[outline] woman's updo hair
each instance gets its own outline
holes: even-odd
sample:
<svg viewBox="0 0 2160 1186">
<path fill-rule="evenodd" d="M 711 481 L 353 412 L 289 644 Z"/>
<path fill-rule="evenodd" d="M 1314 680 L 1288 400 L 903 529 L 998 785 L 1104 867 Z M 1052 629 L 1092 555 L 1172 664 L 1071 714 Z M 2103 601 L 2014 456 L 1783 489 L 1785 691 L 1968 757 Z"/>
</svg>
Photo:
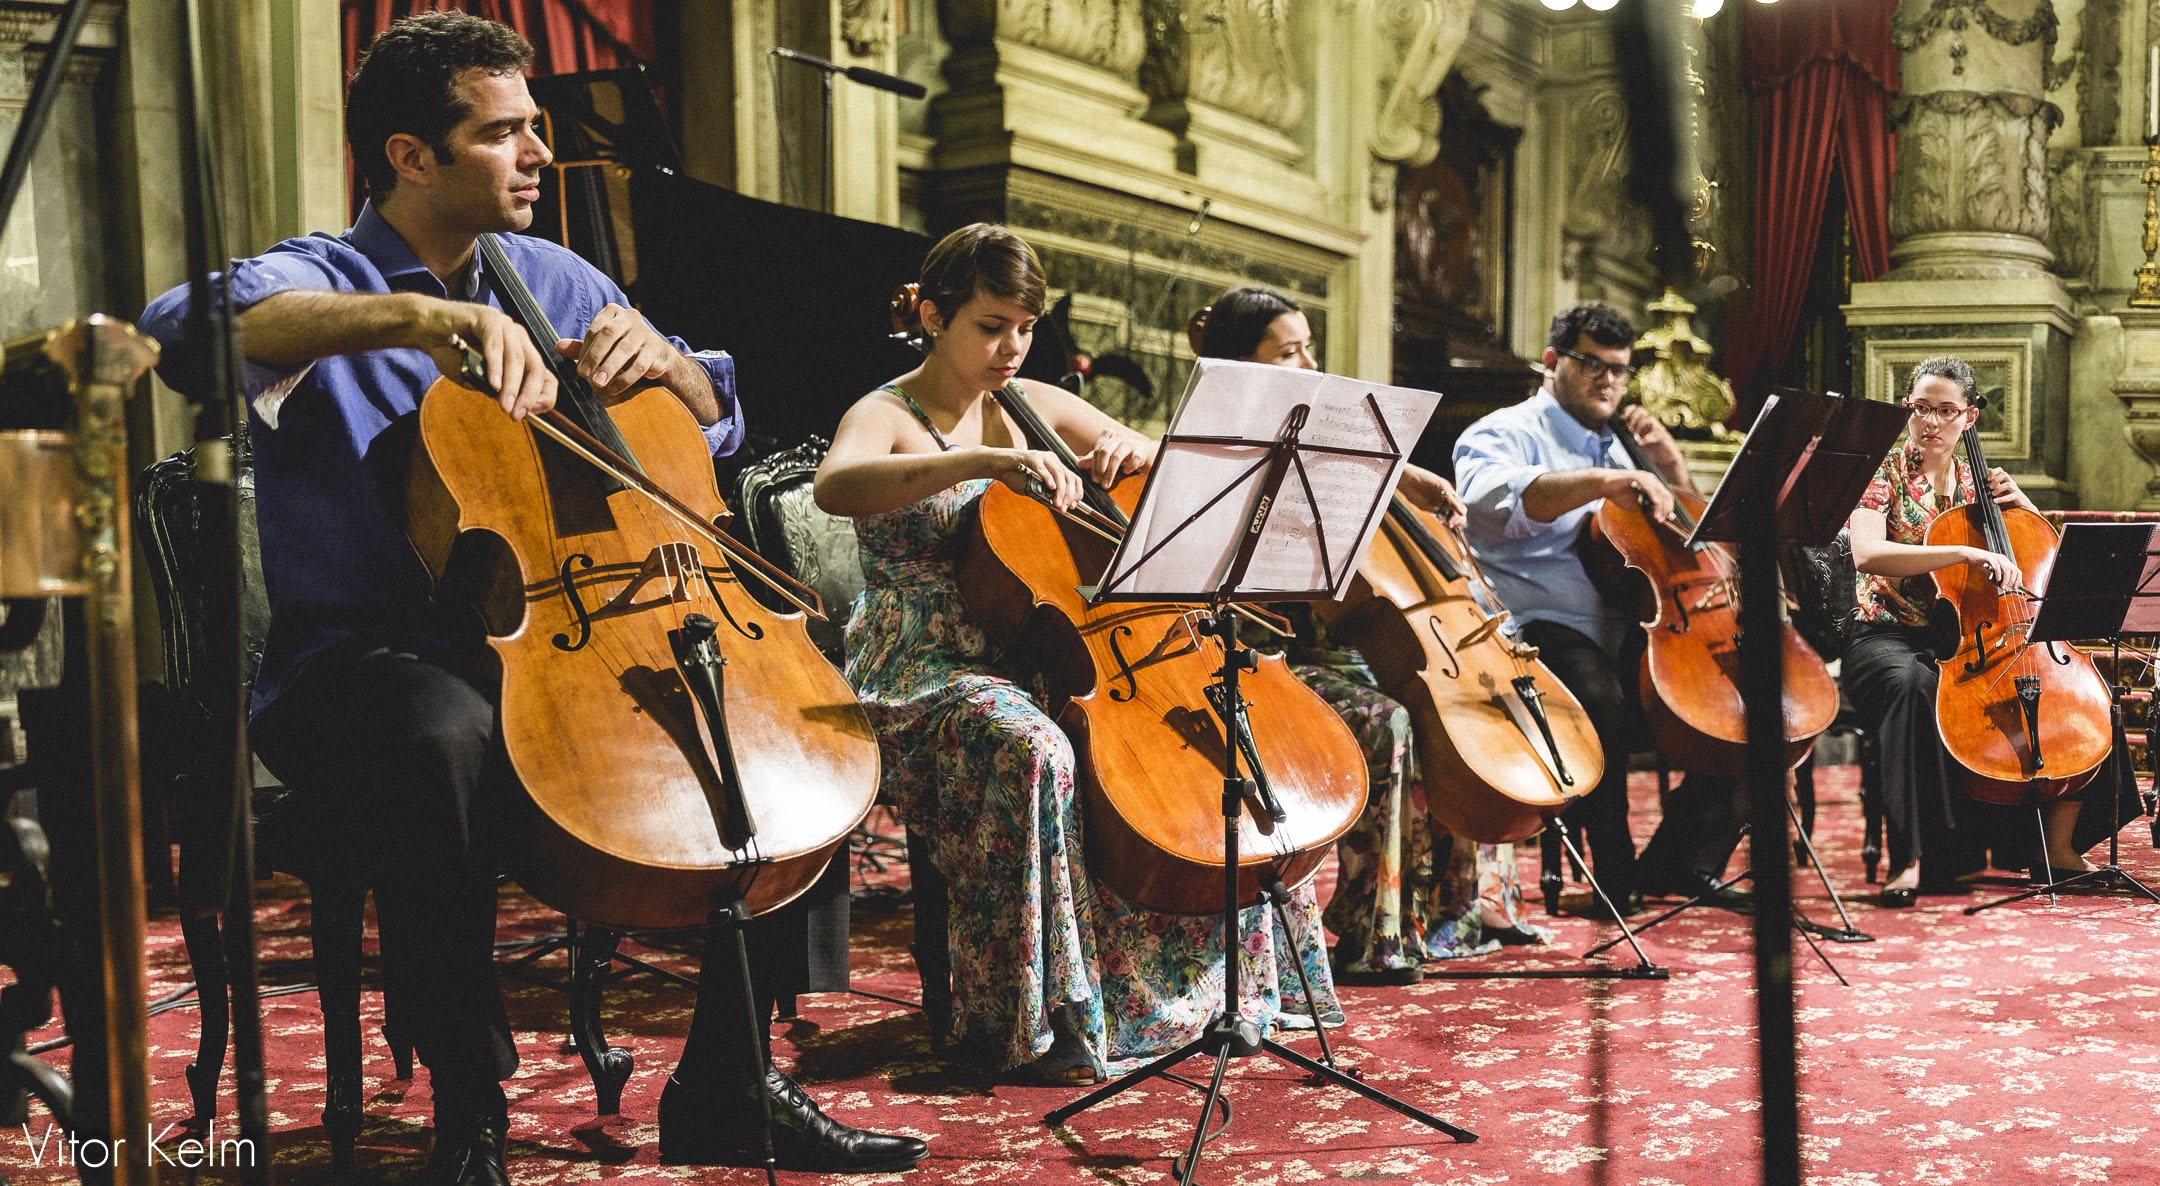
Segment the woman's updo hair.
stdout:
<svg viewBox="0 0 2160 1186">
<path fill-rule="evenodd" d="M 1208 309 L 1198 353 L 1201 358 L 1245 359 L 1257 351 L 1271 324 L 1284 314 L 1302 311 L 1300 306 L 1287 295 L 1270 288 L 1251 286 L 1231 289 L 1215 301 Z"/>
<path fill-rule="evenodd" d="M 1046 303 L 1046 275 L 1037 255 L 1025 241 L 1003 225 L 977 222 L 947 234 L 926 256 L 918 285 L 917 302 L 930 302 L 948 322 L 969 300 L 982 293 L 1019 304 L 1032 315 L 1040 315 Z M 913 328 L 921 330 L 920 308 L 912 311 Z"/>
<path fill-rule="evenodd" d="M 1906 398 L 1910 399 L 1922 380 L 1931 377 L 1946 379 L 1956 384 L 1967 404 L 1976 407 L 1984 406 L 1986 402 L 1979 392 L 1975 375 L 1968 363 L 1957 356 L 1939 355 L 1927 358 L 1915 366 L 1909 378 Z"/>
</svg>

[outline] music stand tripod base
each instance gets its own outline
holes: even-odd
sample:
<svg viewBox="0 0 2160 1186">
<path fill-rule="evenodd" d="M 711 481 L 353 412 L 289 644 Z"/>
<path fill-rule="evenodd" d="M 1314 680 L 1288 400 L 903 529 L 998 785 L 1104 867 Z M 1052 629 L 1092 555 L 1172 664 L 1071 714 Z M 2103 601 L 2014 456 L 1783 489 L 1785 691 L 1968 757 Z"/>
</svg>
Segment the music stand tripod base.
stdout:
<svg viewBox="0 0 2160 1186">
<path fill-rule="evenodd" d="M 1239 739 L 1232 735 L 1224 744 L 1224 784 L 1221 803 L 1225 827 L 1225 903 L 1222 917 L 1225 957 L 1225 1006 L 1200 1036 L 1183 1046 L 1045 1116 L 1046 1126 L 1057 1127 L 1073 1116 L 1146 1081 L 1166 1074 L 1170 1068 L 1196 1054 L 1212 1054 L 1216 1062 L 1180 1176 L 1180 1186 L 1191 1186 L 1208 1133 L 1208 1125 L 1231 1059 L 1266 1052 L 1319 1080 L 1346 1089 L 1453 1138 L 1458 1144 L 1475 1142 L 1476 1134 L 1404 1102 L 1335 1068 L 1260 1035 L 1255 1024 L 1238 1014 L 1238 916 L 1239 822 L 1246 803 L 1254 793 L 1238 771 Z M 1240 704 L 1239 673 L 1254 666 L 1253 653 L 1239 642 L 1237 613 L 1224 602 L 1201 632 L 1221 639 L 1225 659 L 1219 677 L 1222 704 Z M 1221 713 L 1226 728 L 1236 731 L 1244 729 L 1243 713 Z"/>
</svg>

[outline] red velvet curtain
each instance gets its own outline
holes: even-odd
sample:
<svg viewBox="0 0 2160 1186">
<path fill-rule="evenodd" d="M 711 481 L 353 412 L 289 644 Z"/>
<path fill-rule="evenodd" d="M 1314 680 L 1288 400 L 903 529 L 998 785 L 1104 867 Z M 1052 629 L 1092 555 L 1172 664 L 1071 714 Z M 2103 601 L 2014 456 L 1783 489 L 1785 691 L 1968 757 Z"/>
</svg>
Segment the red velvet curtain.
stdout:
<svg viewBox="0 0 2160 1186">
<path fill-rule="evenodd" d="M 1755 93 L 1757 132 L 1751 299 L 1727 324 L 1726 373 L 1736 390 L 1747 393 L 1758 374 L 1782 363 L 1797 328 L 1833 169 L 1843 178 L 1860 280 L 1873 280 L 1887 269 L 1890 239 L 1886 220 L 1896 141 L 1888 124 L 1888 106 L 1898 87 L 1898 54 L 1889 37 L 1895 0 L 1795 0 L 1789 3 L 1744 5 L 1744 59 L 1749 88 Z"/>
<path fill-rule="evenodd" d="M 650 0 L 343 0 L 343 55 L 348 79 L 366 46 L 395 19 L 418 12 L 453 9 L 467 11 L 509 25 L 533 44 L 536 52 L 535 75 L 560 74 L 627 66 L 638 61 L 651 62 L 656 54 Z"/>
</svg>

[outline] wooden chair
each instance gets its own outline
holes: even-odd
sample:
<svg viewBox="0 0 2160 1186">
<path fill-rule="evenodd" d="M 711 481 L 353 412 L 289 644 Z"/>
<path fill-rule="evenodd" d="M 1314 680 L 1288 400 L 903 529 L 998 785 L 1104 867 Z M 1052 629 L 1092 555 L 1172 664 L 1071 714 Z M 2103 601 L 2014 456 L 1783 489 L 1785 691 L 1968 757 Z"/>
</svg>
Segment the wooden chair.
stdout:
<svg viewBox="0 0 2160 1186">
<path fill-rule="evenodd" d="M 776 452 L 744 468 L 737 477 L 734 506 L 744 539 L 760 553 L 821 594 L 830 621 L 809 623 L 811 638 L 837 667 L 845 663 L 843 633 L 856 595 L 865 586 L 853 521 L 827 514 L 814 504 L 811 481 L 829 446 L 823 438 L 812 436 L 801 444 Z M 946 879 L 928 859 L 928 846 L 910 831 L 905 845 L 914 907 L 915 942 L 910 946 L 922 984 L 922 1002 L 934 1044 L 941 1043 L 951 1021 L 950 960 L 947 944 L 948 907 Z M 747 587 L 775 610 L 791 607 L 750 577 Z M 878 859 L 878 838 L 865 832 L 857 838 Z M 814 920 L 813 935 L 821 928 Z"/>
<path fill-rule="evenodd" d="M 205 687 L 212 657 L 233 643 L 216 625 L 225 616 L 206 613 L 207 566 L 231 554 L 227 524 L 207 509 L 196 480 L 192 450 L 149 466 L 136 484 L 134 511 L 160 614 L 169 702 L 179 717 L 168 734 L 183 740 L 181 751 L 170 756 L 181 865 L 177 890 L 184 941 L 196 980 L 202 1018 L 196 1059 L 186 1071 L 198 1124 L 213 1119 L 229 1030 L 227 957 L 220 919 L 226 892 L 220 858 L 227 823 L 218 807 L 227 773 L 221 740 L 231 735 L 231 689 Z M 310 895 L 311 940 L 323 1026 L 327 1088 L 323 1122 L 332 1147 L 333 1174 L 349 1174 L 362 1117 L 362 1038 L 359 1020 L 363 919 L 370 872 L 350 847 L 335 841 L 344 832 L 325 819 L 322 798 L 272 782 L 255 787 L 253 813 L 257 869 L 290 873 L 305 883 Z M 236 466 L 244 573 L 240 622 L 247 644 L 247 678 L 259 662 L 268 618 L 254 524 L 252 470 Z M 412 1075 L 412 1041 L 394 1000 L 386 993 L 383 1029 L 399 1080 Z"/>
</svg>

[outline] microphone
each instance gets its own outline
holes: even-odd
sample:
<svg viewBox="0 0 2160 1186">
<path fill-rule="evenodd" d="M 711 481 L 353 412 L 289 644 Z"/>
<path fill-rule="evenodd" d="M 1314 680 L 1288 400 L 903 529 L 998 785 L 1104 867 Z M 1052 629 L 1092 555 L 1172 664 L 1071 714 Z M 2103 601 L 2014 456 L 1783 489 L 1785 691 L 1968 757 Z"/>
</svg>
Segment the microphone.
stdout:
<svg viewBox="0 0 2160 1186">
<path fill-rule="evenodd" d="M 925 86 L 909 80 L 860 66 L 842 66 L 829 60 L 806 54 L 784 47 L 776 47 L 769 50 L 770 54 L 803 64 L 831 74 L 842 74 L 858 84 L 893 93 L 906 98 L 920 99 L 928 95 Z"/>
<path fill-rule="evenodd" d="M 1187 233 L 1188 238 L 1197 235 L 1208 214 L 1212 204 L 1212 199 L 1203 197 L 1198 206 L 1193 217 L 1189 223 Z"/>
</svg>

